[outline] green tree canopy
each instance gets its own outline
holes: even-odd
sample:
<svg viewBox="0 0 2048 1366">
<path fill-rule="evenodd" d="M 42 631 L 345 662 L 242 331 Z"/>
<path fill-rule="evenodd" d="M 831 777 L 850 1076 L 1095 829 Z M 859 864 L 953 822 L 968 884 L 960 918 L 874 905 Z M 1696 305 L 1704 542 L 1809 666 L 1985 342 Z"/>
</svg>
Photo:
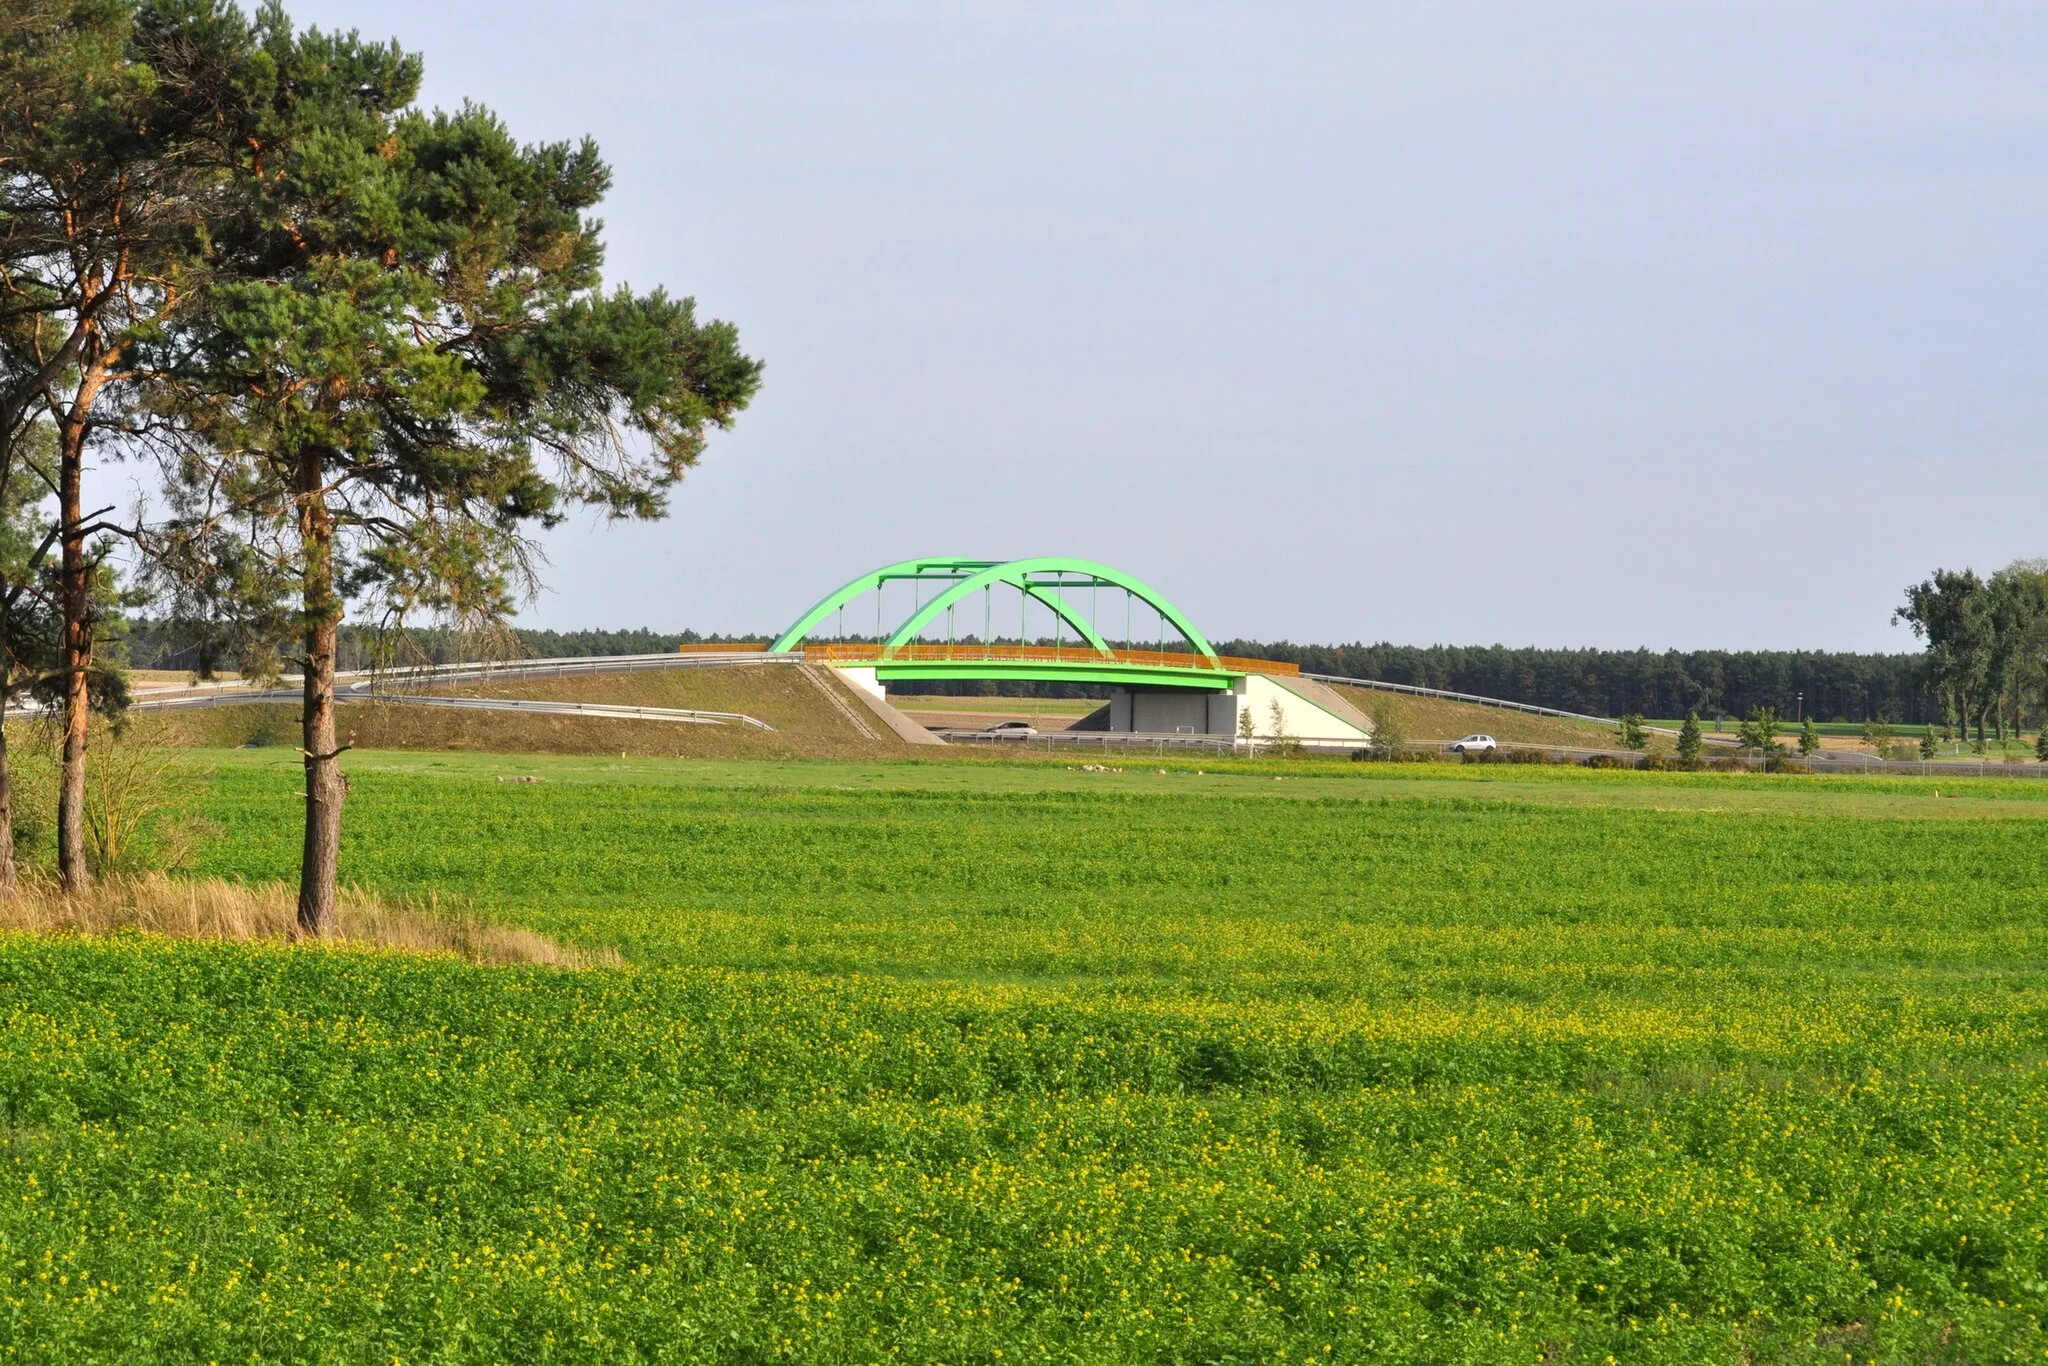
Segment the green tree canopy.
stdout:
<svg viewBox="0 0 2048 1366">
<path fill-rule="evenodd" d="M 1953 571 L 1937 569 L 1930 578 L 1908 588 L 1902 605 L 1893 615 L 1894 622 L 1906 622 L 1917 636 L 1928 642 L 1923 674 L 1929 691 L 1944 692 L 1953 698 L 1956 712 L 1965 728 L 1975 716 L 1981 732 L 1983 708 L 1988 704 L 1987 686 L 1991 670 L 1994 639 L 1994 625 L 1985 583 L 1973 570 Z"/>
</svg>

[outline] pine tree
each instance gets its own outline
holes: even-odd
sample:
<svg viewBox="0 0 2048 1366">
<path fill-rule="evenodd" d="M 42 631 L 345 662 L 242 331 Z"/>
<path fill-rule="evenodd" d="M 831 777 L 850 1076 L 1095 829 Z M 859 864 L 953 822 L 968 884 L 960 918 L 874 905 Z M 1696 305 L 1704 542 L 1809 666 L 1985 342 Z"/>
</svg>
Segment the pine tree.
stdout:
<svg viewBox="0 0 2048 1366">
<path fill-rule="evenodd" d="M 1682 762 L 1690 766 L 1699 763 L 1703 745 L 1701 729 L 1696 711 L 1688 712 L 1681 726 L 1677 743 L 1677 755 Z"/>
<path fill-rule="evenodd" d="M 99 533 L 122 530 L 83 507 L 84 476 L 91 453 L 123 429 L 119 419 L 138 399 L 134 346 L 188 302 L 187 271 L 200 229 L 217 211 L 222 153 L 217 108 L 249 50 L 243 16 L 205 0 L 16 1 L 7 7 L 0 35 L 0 294 L 0 480 L 13 470 L 12 443 L 25 431 L 24 410 L 38 406 L 54 444 L 54 533 L 63 634 L 58 702 L 63 729 L 57 827 L 59 869 L 67 889 L 87 882 L 83 817 L 88 719 L 94 701 L 105 701 L 111 679 L 95 658 L 105 573 Z"/>
</svg>

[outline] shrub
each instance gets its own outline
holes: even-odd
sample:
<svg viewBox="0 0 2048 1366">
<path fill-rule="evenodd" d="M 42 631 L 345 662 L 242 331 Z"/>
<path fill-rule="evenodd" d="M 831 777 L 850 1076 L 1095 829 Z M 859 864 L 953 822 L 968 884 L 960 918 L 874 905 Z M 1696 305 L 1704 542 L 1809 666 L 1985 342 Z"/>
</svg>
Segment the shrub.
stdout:
<svg viewBox="0 0 2048 1366">
<path fill-rule="evenodd" d="M 1640 714 L 1630 713 L 1619 718 L 1621 744 L 1626 748 L 1635 751 L 1642 751 L 1648 747 L 1648 736 L 1643 724 L 1643 719 Z"/>
</svg>

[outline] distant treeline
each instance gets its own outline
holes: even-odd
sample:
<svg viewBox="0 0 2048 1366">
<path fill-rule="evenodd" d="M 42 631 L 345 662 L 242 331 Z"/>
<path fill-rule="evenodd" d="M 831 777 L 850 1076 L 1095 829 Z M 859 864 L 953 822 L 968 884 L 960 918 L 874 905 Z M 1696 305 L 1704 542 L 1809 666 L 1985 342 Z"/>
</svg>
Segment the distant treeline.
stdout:
<svg viewBox="0 0 2048 1366">
<path fill-rule="evenodd" d="M 580 657 L 667 653 L 686 643 L 766 643 L 770 636 L 655 632 L 648 629 L 559 631 L 515 628 L 479 633 L 420 628 L 393 632 L 345 624 L 340 631 L 338 667 L 344 671 L 368 668 L 379 662 L 403 665 L 508 659 Z M 194 669 L 200 654 L 190 638 L 157 621 L 139 619 L 128 622 L 124 640 L 129 667 L 146 669 Z M 232 668 L 232 661 L 219 661 L 217 667 Z"/>
<path fill-rule="evenodd" d="M 1803 692 L 1805 714 L 1818 720 L 1860 722 L 1881 716 L 1906 725 L 1940 721 L 1940 706 L 1921 693 L 1921 654 L 1857 654 L 1815 651 L 1667 651 L 1392 645 L 1388 643 L 1326 646 L 1234 640 L 1215 644 L 1219 653 L 1297 663 L 1304 671 L 1457 691 L 1605 717 L 1634 713 L 1653 718 L 1678 718 L 1695 709 L 1703 717 L 1743 717 L 1755 706 L 1771 707 L 1784 717 L 1795 715 Z"/>
</svg>

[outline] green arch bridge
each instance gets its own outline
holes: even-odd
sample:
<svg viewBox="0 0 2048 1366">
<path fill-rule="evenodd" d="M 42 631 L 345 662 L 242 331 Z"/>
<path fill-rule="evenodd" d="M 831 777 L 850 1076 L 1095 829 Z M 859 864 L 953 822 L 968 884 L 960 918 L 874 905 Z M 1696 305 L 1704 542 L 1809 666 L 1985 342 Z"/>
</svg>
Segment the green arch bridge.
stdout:
<svg viewBox="0 0 2048 1366">
<path fill-rule="evenodd" d="M 877 682 L 983 679 L 1051 680 L 1149 689 L 1230 690 L 1249 673 L 1295 674 L 1295 665 L 1219 656 L 1201 632 L 1171 603 L 1138 579 L 1102 564 L 1070 558 L 1043 557 L 1005 561 L 936 558 L 901 561 L 859 576 L 817 602 L 768 648 L 777 653 L 802 651 L 807 661 L 873 671 Z M 1147 605 L 1160 621 L 1160 648 L 1145 649 L 1106 640 L 1095 608 L 1105 588 Z M 877 594 L 876 639 L 868 642 L 845 642 L 845 606 L 869 592 Z M 881 618 L 881 590 L 891 583 L 913 583 L 915 608 L 891 629 Z M 1051 645 L 1028 642 L 1028 611 L 1033 602 L 1048 610 L 1054 625 Z M 998 622 L 993 601 L 998 587 L 1017 592 L 1017 615 Z M 836 619 L 832 641 L 806 644 L 808 637 Z M 1186 648 L 1168 650 L 1164 636 L 1170 626 Z M 1007 626 L 1015 626 L 1017 645 L 995 643 Z M 943 625 L 944 641 L 920 638 Z M 1080 610 L 1084 593 L 1090 610 Z"/>
</svg>

